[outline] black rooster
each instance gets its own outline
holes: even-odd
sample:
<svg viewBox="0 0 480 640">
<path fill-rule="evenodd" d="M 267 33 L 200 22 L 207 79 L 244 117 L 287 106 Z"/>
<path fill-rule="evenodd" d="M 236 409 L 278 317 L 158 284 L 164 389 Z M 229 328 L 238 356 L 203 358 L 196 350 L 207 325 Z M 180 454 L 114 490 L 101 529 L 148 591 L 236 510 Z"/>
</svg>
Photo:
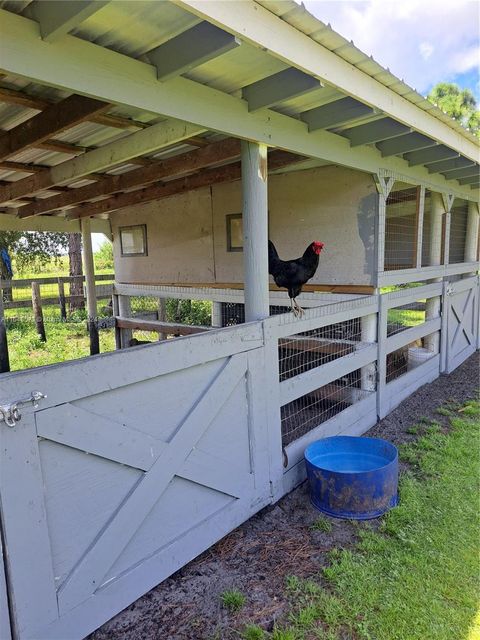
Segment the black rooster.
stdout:
<svg viewBox="0 0 480 640">
<path fill-rule="evenodd" d="M 300 317 L 304 312 L 296 301 L 296 297 L 301 293 L 303 285 L 314 276 L 318 266 L 320 253 L 325 245 L 321 242 L 315 241 L 309 244 L 302 257 L 292 260 L 285 261 L 280 259 L 277 251 L 273 243 L 269 239 L 269 272 L 273 277 L 276 285 L 287 289 L 291 302 L 292 311 L 296 317 Z"/>
</svg>

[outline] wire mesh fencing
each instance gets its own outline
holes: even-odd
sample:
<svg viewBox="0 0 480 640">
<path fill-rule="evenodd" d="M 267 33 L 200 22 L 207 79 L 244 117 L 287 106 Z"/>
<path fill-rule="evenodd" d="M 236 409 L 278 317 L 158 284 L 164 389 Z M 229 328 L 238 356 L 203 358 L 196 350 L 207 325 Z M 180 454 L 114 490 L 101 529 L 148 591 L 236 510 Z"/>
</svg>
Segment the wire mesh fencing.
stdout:
<svg viewBox="0 0 480 640">
<path fill-rule="evenodd" d="M 445 244 L 445 230 L 446 218 L 443 212 L 434 212 L 432 204 L 432 192 L 426 188 L 425 192 L 423 222 L 422 235 L 422 244 L 421 267 L 444 264 Z"/>
<path fill-rule="evenodd" d="M 451 210 L 450 221 L 449 250 L 449 264 L 463 263 L 465 260 L 465 253 L 468 213 L 468 202 L 459 198 L 455 199 Z"/>
<path fill-rule="evenodd" d="M 376 385 L 374 381 L 369 389 L 362 389 L 362 369 L 358 369 L 327 384 L 281 407 L 281 421 L 282 445 L 285 446 L 296 440 L 360 401 L 372 395 L 376 390 Z M 369 367 L 374 369 L 373 382 L 375 379 L 376 363 L 372 363 Z"/>
<path fill-rule="evenodd" d="M 279 356 L 279 368 L 280 382 L 347 355 L 362 347 L 361 338 L 361 318 L 354 319 L 286 337 L 280 339 L 278 348 Z"/>
<path fill-rule="evenodd" d="M 435 332 L 422 338 L 412 342 L 388 354 L 386 360 L 386 384 L 400 377 L 434 357 L 438 352 L 438 336 Z"/>
<path fill-rule="evenodd" d="M 391 336 L 423 323 L 425 322 L 426 316 L 426 299 L 422 300 L 418 300 L 388 310 L 387 321 L 387 337 Z"/>
<path fill-rule="evenodd" d="M 420 202 L 420 187 L 413 187 L 396 182 L 386 201 L 384 271 L 412 268 L 416 266 L 417 236 L 418 215 Z"/>
</svg>

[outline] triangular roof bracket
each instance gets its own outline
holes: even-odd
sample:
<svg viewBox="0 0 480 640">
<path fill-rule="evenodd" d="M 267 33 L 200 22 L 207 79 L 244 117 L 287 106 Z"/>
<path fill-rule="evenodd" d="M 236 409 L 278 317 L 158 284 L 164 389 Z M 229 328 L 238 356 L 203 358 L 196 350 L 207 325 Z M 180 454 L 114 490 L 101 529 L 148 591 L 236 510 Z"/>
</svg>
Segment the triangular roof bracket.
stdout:
<svg viewBox="0 0 480 640">
<path fill-rule="evenodd" d="M 374 178 L 378 193 L 386 198 L 387 198 L 393 186 L 395 179 L 391 176 L 387 176 L 378 174 L 374 174 Z"/>
<path fill-rule="evenodd" d="M 445 210 L 448 214 L 450 212 L 452 207 L 455 196 L 453 194 L 449 193 L 442 193 L 442 198 Z"/>
</svg>

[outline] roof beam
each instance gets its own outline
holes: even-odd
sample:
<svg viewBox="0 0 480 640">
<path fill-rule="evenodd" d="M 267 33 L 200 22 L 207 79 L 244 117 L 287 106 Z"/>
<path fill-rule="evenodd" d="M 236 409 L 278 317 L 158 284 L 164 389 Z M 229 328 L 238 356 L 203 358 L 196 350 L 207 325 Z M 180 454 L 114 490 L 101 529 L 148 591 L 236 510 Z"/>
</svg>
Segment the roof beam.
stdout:
<svg viewBox="0 0 480 640">
<path fill-rule="evenodd" d="M 443 145 L 439 145 L 434 147 L 411 152 L 405 154 L 404 159 L 408 161 L 409 166 L 415 166 L 459 157 L 459 153 Z"/>
<path fill-rule="evenodd" d="M 91 216 L 159 199 L 214 184 L 241 179 L 241 162 L 235 163 L 201 171 L 193 175 L 164 183 L 155 184 L 147 188 L 116 195 L 110 198 L 78 207 L 67 212 L 67 220 Z M 272 171 L 304 160 L 306 158 L 284 151 L 274 150 L 268 154 L 268 170 Z"/>
<path fill-rule="evenodd" d="M 102 171 L 110 167 L 129 162 L 133 162 L 136 157 L 145 154 L 150 153 L 187 139 L 191 136 L 204 132 L 199 127 L 175 120 L 169 119 L 120 139 L 88 152 L 82 155 L 50 168 L 36 175 L 16 181 L 4 186 L 0 186 L 0 202 L 12 201 L 19 197 L 37 192 L 62 183 L 71 182 L 93 173 Z"/>
<path fill-rule="evenodd" d="M 349 139 L 352 147 L 358 146 L 364 144 L 374 143 L 396 137 L 403 134 L 411 132 L 410 128 L 390 118 L 385 118 L 354 127 L 340 133 Z"/>
<path fill-rule="evenodd" d="M 445 160 L 440 162 L 436 162 L 431 164 L 427 164 L 426 167 L 429 173 L 439 173 L 450 170 L 454 169 L 458 169 L 462 168 L 469 167 L 475 164 L 472 160 L 462 157 L 458 157 Z"/>
<path fill-rule="evenodd" d="M 81 232 L 79 221 L 68 221 L 62 216 L 42 216 L 26 220 L 21 220 L 15 215 L 8 213 L 0 212 L 0 231 L 43 231 L 66 232 Z M 109 237 L 111 237 L 110 221 L 108 219 L 94 218 L 91 221 L 91 231 L 97 233 L 104 233 Z"/>
<path fill-rule="evenodd" d="M 58 103 L 49 106 L 42 112 L 4 134 L 0 138 L 0 160 L 3 160 L 25 149 L 46 141 L 53 135 L 61 132 L 87 119 L 90 115 L 106 109 L 109 105 L 104 102 L 83 96 L 73 95 Z"/>
<path fill-rule="evenodd" d="M 18 213 L 20 219 L 49 212 L 101 196 L 123 191 L 163 179 L 190 173 L 222 162 L 234 160 L 240 156 L 240 141 L 236 139 L 227 139 L 197 150 L 171 158 L 155 164 L 119 175 L 106 176 L 96 183 L 77 188 L 72 188 L 62 194 L 39 200 L 34 203 L 21 207 Z"/>
<path fill-rule="evenodd" d="M 241 44 L 240 40 L 230 34 L 207 22 L 201 22 L 149 52 L 147 56 L 157 68 L 157 76 L 158 80 L 164 81 L 187 72 L 237 47 Z"/>
<path fill-rule="evenodd" d="M 55 104 L 54 102 L 39 98 L 14 89 L 4 87 L 0 87 L 0 102 L 21 106 L 42 111 L 51 104 Z M 99 113 L 87 118 L 87 120 L 95 123 L 114 128 L 124 129 L 139 128 L 145 128 L 149 126 L 148 123 L 144 123 L 119 116 L 108 114 Z"/>
<path fill-rule="evenodd" d="M 242 88 L 242 96 L 248 103 L 248 107 L 250 112 L 263 108 L 271 107 L 289 99 L 295 98 L 322 87 L 319 80 L 294 68 L 289 68 L 284 70 Z"/>
<path fill-rule="evenodd" d="M 336 127 L 343 125 L 357 118 L 373 114 L 374 110 L 368 106 L 350 97 L 347 97 L 307 111 L 301 114 L 301 119 L 308 124 L 309 131 L 314 131 L 318 129 L 324 129 Z"/>
<path fill-rule="evenodd" d="M 28 173 L 38 173 L 43 171 L 49 168 L 42 165 L 38 165 L 23 163 L 8 161 L 0 161 L 0 169 L 5 170 L 10 170 Z"/>
<path fill-rule="evenodd" d="M 41 35 L 43 39 L 50 42 L 63 36 L 76 27 L 89 17 L 109 3 L 109 0 L 70 0 L 62 2 L 55 0 L 42 0 L 36 2 L 32 8 L 32 14 L 39 24 Z"/>
<path fill-rule="evenodd" d="M 37 23 L 7 11 L 0 9 L 0 38 L 2 42 L 2 53 L 0 57 L 0 72 L 22 76 L 31 80 L 73 92 L 97 97 L 105 101 L 182 120 L 184 129 L 192 128 L 184 139 L 201 131 L 212 130 L 234 137 L 245 138 L 307 156 L 367 172 L 376 173 L 380 168 L 404 175 L 414 181 L 423 180 L 432 188 L 453 190 L 459 197 L 473 198 L 470 188 L 449 185 L 443 176 L 429 176 L 423 166 L 409 172 L 407 163 L 401 158 L 381 158 L 379 151 L 372 147 L 351 148 L 346 138 L 324 130 L 309 133 L 306 124 L 299 120 L 267 109 L 249 113 L 247 103 L 242 99 L 182 77 L 171 79 L 167 86 L 157 81 L 154 67 L 144 62 L 69 35 L 52 44 L 45 43 L 39 37 Z M 467 155 L 471 154 L 475 160 L 478 150 L 477 144 L 456 133 Z M 322 60 L 322 48 L 307 37 L 301 38 L 311 53 L 318 52 L 318 57 Z M 207 6 L 222 4 L 234 12 L 250 2 L 215 3 L 210 1 Z M 349 74 L 356 78 L 356 70 L 348 63 Z M 388 89 L 389 100 L 395 102 L 395 94 Z M 421 118 L 422 111 L 410 104 L 416 114 Z M 435 122 L 435 117 L 424 115 L 429 123 Z M 405 118 L 408 113 L 408 103 L 405 102 Z M 374 85 L 387 90 L 375 80 Z M 449 128 L 442 124 L 440 132 Z M 144 132 L 135 132 L 130 138 Z M 247 32 L 251 25 L 244 24 Z M 145 133 L 150 136 L 151 126 Z M 273 26 L 283 21 L 275 20 Z M 315 46 L 309 48 L 308 41 Z M 75 160 L 80 161 L 86 154 Z"/>
<path fill-rule="evenodd" d="M 473 176 L 461 178 L 462 179 L 458 179 L 459 184 L 464 185 L 469 185 L 478 183 L 480 181 L 480 177 L 478 172 L 477 170 L 477 174 Z"/>
<path fill-rule="evenodd" d="M 376 146 L 381 151 L 382 157 L 397 155 L 416 150 L 436 146 L 436 142 L 430 138 L 421 134 L 415 132 L 402 135 L 392 139 L 377 143 Z"/>
<path fill-rule="evenodd" d="M 473 163 L 468 167 L 454 169 L 449 171 L 443 172 L 443 175 L 448 179 L 453 179 L 458 180 L 456 179 L 463 178 L 473 176 L 479 176 L 479 167 Z"/>
<path fill-rule="evenodd" d="M 283 20 L 257 2 L 205 2 L 205 0 L 175 0 L 175 3 L 199 17 L 210 21 L 256 47 L 265 50 L 290 65 L 294 66 L 365 103 L 401 122 L 454 148 L 460 152 L 474 159 L 479 155 L 476 143 L 426 111 L 401 96 L 364 72 Z"/>
</svg>

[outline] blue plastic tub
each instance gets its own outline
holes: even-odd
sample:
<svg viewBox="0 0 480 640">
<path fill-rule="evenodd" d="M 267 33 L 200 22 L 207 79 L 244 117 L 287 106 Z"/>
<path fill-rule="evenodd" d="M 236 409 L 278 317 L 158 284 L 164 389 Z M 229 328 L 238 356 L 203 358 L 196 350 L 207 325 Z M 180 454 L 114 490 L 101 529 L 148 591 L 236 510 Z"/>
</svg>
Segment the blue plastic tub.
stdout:
<svg viewBox="0 0 480 640">
<path fill-rule="evenodd" d="M 317 441 L 308 446 L 305 452 L 306 465 L 312 503 L 319 510 L 331 516 L 350 519 L 369 519 L 378 517 L 398 503 L 398 451 L 394 445 L 382 439 L 344 436 L 334 436 Z"/>
</svg>

